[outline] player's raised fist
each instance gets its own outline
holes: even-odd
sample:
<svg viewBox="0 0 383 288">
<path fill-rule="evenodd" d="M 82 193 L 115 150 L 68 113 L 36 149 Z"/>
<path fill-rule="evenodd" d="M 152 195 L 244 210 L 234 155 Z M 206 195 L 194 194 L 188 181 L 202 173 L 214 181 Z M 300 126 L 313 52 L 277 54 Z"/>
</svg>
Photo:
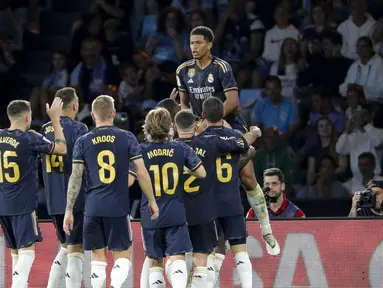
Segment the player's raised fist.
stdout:
<svg viewBox="0 0 383 288">
<path fill-rule="evenodd" d="M 256 133 L 257 138 L 258 137 L 261 137 L 262 135 L 261 129 L 259 127 L 255 126 L 251 126 L 250 129 L 250 131 Z"/>
<path fill-rule="evenodd" d="M 62 99 L 55 97 L 55 99 L 53 101 L 51 107 L 47 102 L 46 105 L 46 111 L 51 120 L 56 119 L 57 119 L 61 116 L 63 104 Z"/>
<path fill-rule="evenodd" d="M 151 215 L 151 220 L 154 220 L 158 218 L 159 214 L 159 209 L 157 204 L 155 200 L 153 201 L 149 201 L 148 206 L 149 209 L 152 216 Z"/>
</svg>

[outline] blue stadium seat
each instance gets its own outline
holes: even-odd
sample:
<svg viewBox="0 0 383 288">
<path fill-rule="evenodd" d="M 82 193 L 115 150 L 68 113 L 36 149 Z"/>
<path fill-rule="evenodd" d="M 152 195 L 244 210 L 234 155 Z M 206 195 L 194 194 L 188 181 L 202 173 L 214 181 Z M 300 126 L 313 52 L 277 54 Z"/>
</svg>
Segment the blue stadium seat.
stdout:
<svg viewBox="0 0 383 288">
<path fill-rule="evenodd" d="M 254 100 L 257 100 L 262 98 L 262 93 L 263 89 L 241 89 L 239 94 L 240 102 L 240 107 L 245 107 L 249 104 L 252 104 Z"/>
</svg>

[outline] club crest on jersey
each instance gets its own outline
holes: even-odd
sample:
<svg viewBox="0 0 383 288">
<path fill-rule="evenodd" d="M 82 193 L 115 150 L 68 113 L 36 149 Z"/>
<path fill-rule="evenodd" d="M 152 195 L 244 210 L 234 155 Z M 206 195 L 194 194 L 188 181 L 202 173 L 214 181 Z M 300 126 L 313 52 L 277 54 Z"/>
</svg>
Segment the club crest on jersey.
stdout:
<svg viewBox="0 0 383 288">
<path fill-rule="evenodd" d="M 193 78 L 195 75 L 195 68 L 190 68 L 188 71 L 188 77 Z"/>
<path fill-rule="evenodd" d="M 208 76 L 208 81 L 209 83 L 213 83 L 214 82 L 214 78 L 213 74 L 210 73 Z"/>
</svg>

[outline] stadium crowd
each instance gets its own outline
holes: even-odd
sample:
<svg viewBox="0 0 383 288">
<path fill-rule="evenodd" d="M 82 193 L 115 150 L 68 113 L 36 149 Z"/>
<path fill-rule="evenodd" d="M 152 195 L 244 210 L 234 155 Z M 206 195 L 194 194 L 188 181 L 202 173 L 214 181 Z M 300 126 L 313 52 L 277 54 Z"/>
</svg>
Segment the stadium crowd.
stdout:
<svg viewBox="0 0 383 288">
<path fill-rule="evenodd" d="M 215 34 L 213 54 L 228 62 L 232 67 L 238 83 L 242 113 L 247 123 L 261 127 L 264 136 L 256 143 L 257 152 L 253 160 L 255 175 L 262 186 L 263 170 L 274 167 L 284 172 L 286 185 L 285 195 L 290 198 L 351 198 L 355 191 L 364 190 L 365 184 L 374 177 L 381 174 L 383 138 L 382 108 L 383 96 L 383 62 L 381 56 L 383 52 L 383 2 L 374 0 L 279 1 L 233 0 L 197 1 L 169 0 L 121 1 L 116 0 L 72 1 L 63 4 L 58 1 L 11 1 L 1 0 L 0 4 L 1 40 L 0 75 L 1 107 L 3 112 L 9 100 L 22 97 L 31 101 L 35 131 L 48 120 L 45 111 L 45 102 L 51 102 L 56 91 L 63 86 L 73 86 L 80 98 L 80 112 L 77 117 L 92 130 L 94 124 L 90 116 L 90 104 L 99 94 L 107 94 L 115 98 L 117 111 L 116 125 L 133 132 L 141 142 L 144 138 L 142 127 L 145 116 L 160 101 L 170 96 L 177 97 L 172 88 L 177 87 L 175 74 L 177 65 L 191 58 L 188 33 L 197 26 L 204 25 L 211 27 Z M 27 55 L 50 49 L 50 58 L 39 64 L 50 68 L 43 73 L 27 73 Z M 68 11 L 77 11 L 71 22 L 60 23 L 71 25 L 71 29 L 49 27 L 49 16 Z M 59 42 L 49 29 L 70 30 L 66 43 Z M 6 128 L 7 120 L 2 119 L 2 126 Z M 44 80 L 38 85 L 36 78 Z"/>
</svg>

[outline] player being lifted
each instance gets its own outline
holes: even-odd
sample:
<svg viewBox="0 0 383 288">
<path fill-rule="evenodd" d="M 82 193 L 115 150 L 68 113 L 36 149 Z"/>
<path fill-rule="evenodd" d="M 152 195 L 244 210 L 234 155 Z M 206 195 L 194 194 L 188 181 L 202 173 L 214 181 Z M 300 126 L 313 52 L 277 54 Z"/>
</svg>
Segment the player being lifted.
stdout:
<svg viewBox="0 0 383 288">
<path fill-rule="evenodd" d="M 189 232 L 193 247 L 194 268 L 192 281 L 199 283 L 194 287 L 204 287 L 213 288 L 215 283 L 214 258 L 208 257 L 209 255 L 217 245 L 217 232 L 215 222 L 217 212 L 214 205 L 215 201 L 212 182 L 217 172 L 215 168 L 215 163 L 217 158 L 228 153 L 247 153 L 249 147 L 260 134 L 260 129 L 254 129 L 242 136 L 238 135 L 235 137 L 222 137 L 212 134 L 207 131 L 195 136 L 195 117 L 190 110 L 183 110 L 175 116 L 175 122 L 179 136 L 179 140 L 193 148 L 201 159 L 206 170 L 207 178 L 199 180 L 185 172 L 184 175 L 184 198 Z M 222 127 L 223 120 L 220 118 L 218 122 L 209 124 Z"/>
<path fill-rule="evenodd" d="M 54 133 L 53 142 L 33 130 L 29 130 L 32 118 L 30 103 L 22 100 L 14 100 L 7 106 L 7 114 L 11 123 L 10 128 L 0 130 L 0 221 L 4 234 L 7 247 L 11 249 L 12 257 L 12 288 L 26 288 L 31 268 L 35 258 L 35 242 L 42 241 L 37 222 L 36 211 L 36 201 L 38 181 L 38 170 L 37 161 L 38 153 L 65 155 L 67 151 L 65 139 L 60 122 L 62 103 L 61 99 L 55 98 L 50 108 L 47 103 L 47 112 L 52 122 Z"/>
<path fill-rule="evenodd" d="M 138 180 L 141 188 L 149 200 L 146 209 L 152 213 L 151 218 L 156 220 L 159 212 L 154 197 L 150 178 L 143 161 L 140 147 L 135 136 L 131 133 L 113 126 L 113 121 L 115 117 L 114 100 L 111 96 L 101 95 L 93 101 L 91 114 L 96 124 L 96 128 L 91 132 L 82 136 L 76 141 L 73 153 L 73 164 L 68 186 L 66 211 L 64 221 L 64 230 L 69 236 L 76 225 L 73 213 L 74 206 L 82 185 L 84 170 L 86 170 L 87 188 L 85 195 L 85 201 L 83 243 L 85 250 L 91 250 L 91 282 L 93 288 L 104 288 L 106 284 L 107 247 L 111 250 L 114 260 L 114 265 L 111 272 L 111 287 L 120 288 L 127 279 L 131 265 L 130 261 L 132 237 L 129 219 L 130 207 L 129 203 L 128 174 L 130 179 L 132 172 L 129 168 L 130 160 L 135 166 Z"/>
<path fill-rule="evenodd" d="M 75 142 L 79 137 L 87 133 L 88 130 L 86 125 L 75 120 L 79 107 L 78 98 L 73 88 L 67 87 L 57 91 L 55 96 L 61 99 L 63 104 L 63 111 L 60 120 L 61 126 L 63 130 L 67 145 L 67 156 L 49 155 L 43 155 L 42 160 L 43 175 L 45 187 L 46 201 L 48 213 L 52 219 L 60 242 L 62 246 L 54 260 L 51 267 L 47 288 L 55 288 L 59 286 L 62 279 L 66 274 L 66 288 L 80 288 L 82 280 L 83 263 L 84 259 L 82 244 L 83 216 L 84 202 L 84 192 L 82 188 L 74 209 L 75 225 L 70 235 L 66 235 L 63 229 L 63 221 L 65 212 L 67 191 L 68 183 L 72 168 L 72 155 Z M 55 132 L 51 121 L 42 126 L 41 134 L 53 142 Z"/>
<path fill-rule="evenodd" d="M 190 36 L 190 47 L 193 55 L 193 59 L 185 62 L 179 66 L 176 72 L 177 82 L 181 103 L 181 108 L 188 108 L 190 104 L 195 115 L 204 118 L 202 112 L 202 105 L 204 100 L 212 96 L 220 98 L 224 103 L 224 119 L 230 124 L 232 128 L 244 134 L 247 130 L 244 121 L 240 115 L 239 106 L 238 88 L 230 65 L 223 60 L 211 55 L 211 49 L 213 45 L 214 35 L 210 28 L 203 26 L 198 26 L 191 31 Z M 266 204 L 262 190 L 255 179 L 252 162 L 250 160 L 242 170 L 240 174 L 242 184 L 246 190 L 248 199 L 260 222 L 267 249 L 270 254 L 275 255 L 279 254 L 279 246 L 272 234 Z M 216 269 L 219 271 L 225 256 L 222 254 L 216 254 Z M 206 127 L 206 120 L 199 125 L 199 131 L 203 131 Z"/>
<path fill-rule="evenodd" d="M 157 202 L 161 210 L 159 218 L 153 222 L 146 208 L 147 200 L 143 197 L 141 209 L 141 219 L 146 256 L 151 259 L 149 277 L 149 288 L 166 288 L 163 273 L 163 258 L 169 256 L 172 263 L 172 272 L 170 277 L 173 287 L 185 288 L 188 280 L 184 253 L 192 250 L 192 245 L 189 236 L 183 200 L 183 183 L 182 176 L 185 166 L 189 174 L 199 179 L 207 176 L 201 161 L 194 151 L 188 146 L 181 142 L 169 141 L 171 137 L 172 120 L 169 112 L 163 108 L 157 108 L 149 112 L 145 120 L 144 131 L 147 141 L 142 144 L 142 153 L 146 167 L 150 172 Z"/>
</svg>

